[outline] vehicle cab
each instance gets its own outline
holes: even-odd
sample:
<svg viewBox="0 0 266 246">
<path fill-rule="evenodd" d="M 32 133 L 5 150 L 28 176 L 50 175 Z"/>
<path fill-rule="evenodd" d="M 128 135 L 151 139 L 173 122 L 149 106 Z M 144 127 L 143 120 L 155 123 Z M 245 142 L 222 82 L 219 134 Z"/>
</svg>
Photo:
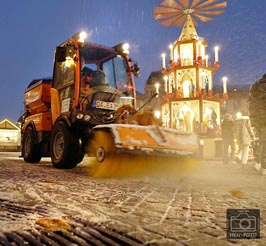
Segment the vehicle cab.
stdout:
<svg viewBox="0 0 266 246">
<path fill-rule="evenodd" d="M 127 105 L 135 109 L 136 101 L 135 86 L 132 74 L 139 75 L 139 68 L 137 64 L 131 65 L 128 55 L 129 44 L 125 43 L 120 44 L 113 47 L 109 47 L 87 42 L 83 32 L 75 35 L 64 43 L 57 47 L 55 54 L 53 80 L 52 87 L 55 93 L 51 93 L 52 98 L 59 105 L 54 109 L 53 122 L 62 115 L 70 119 L 71 124 L 87 123 L 91 126 L 102 124 L 111 123 L 115 121 L 115 111 L 123 105 Z"/>
</svg>

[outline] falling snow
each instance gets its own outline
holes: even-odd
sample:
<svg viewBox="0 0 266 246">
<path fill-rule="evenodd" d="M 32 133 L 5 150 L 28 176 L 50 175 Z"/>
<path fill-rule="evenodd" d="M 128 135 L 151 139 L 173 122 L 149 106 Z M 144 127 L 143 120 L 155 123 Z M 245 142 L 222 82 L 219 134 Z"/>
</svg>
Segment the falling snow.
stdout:
<svg viewBox="0 0 266 246">
<path fill-rule="evenodd" d="M 16 1 L 14 8 L 14 1 L 4 1 L 1 6 L 0 13 L 0 25 L 3 38 L 0 50 L 3 58 L 0 62 L 0 66 L 4 68 L 1 74 L 0 93 L 0 105 L 8 105 L 8 107 L 2 107 L 0 111 L 0 119 L 6 117 L 16 121 L 23 110 L 23 93 L 29 81 L 35 78 L 50 77 L 53 71 L 53 56 L 55 47 L 77 32 L 83 29 L 89 32 L 90 40 L 93 42 L 112 46 L 125 41 L 129 42 L 132 48 L 130 56 L 141 65 L 141 77 L 136 80 L 137 90 L 143 92 L 146 80 L 151 72 L 161 69 L 161 53 L 168 52 L 168 46 L 177 39 L 181 32 L 181 27 L 162 27 L 152 16 L 154 8 L 159 4 L 160 0 L 152 1 L 134 0 L 114 0 L 110 1 L 104 0 L 80 0 L 76 2 L 65 0 L 63 6 L 61 1 L 48 0 L 41 3 L 30 1 Z M 228 0 L 225 13 L 216 17 L 214 21 L 206 23 L 199 23 L 197 30 L 199 36 L 205 38 L 208 44 L 207 51 L 210 61 L 214 60 L 214 54 L 213 47 L 218 44 L 220 48 L 219 56 L 221 66 L 214 75 L 214 85 L 222 85 L 222 77 L 227 75 L 229 84 L 251 84 L 265 73 L 266 35 L 265 29 L 266 23 L 265 13 L 266 5 L 266 0 L 257 0 L 255 5 L 251 0 Z"/>
</svg>

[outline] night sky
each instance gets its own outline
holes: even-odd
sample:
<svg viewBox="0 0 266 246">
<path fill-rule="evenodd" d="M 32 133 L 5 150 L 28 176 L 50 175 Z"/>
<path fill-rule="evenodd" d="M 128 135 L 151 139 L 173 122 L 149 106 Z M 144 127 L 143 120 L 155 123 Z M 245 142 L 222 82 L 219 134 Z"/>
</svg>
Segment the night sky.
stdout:
<svg viewBox="0 0 266 246">
<path fill-rule="evenodd" d="M 161 53 L 169 53 L 168 45 L 178 38 L 183 28 L 173 26 L 169 27 L 162 26 L 151 16 L 155 6 L 159 5 L 160 0 L 33 0 L 1 0 L 0 17 L 1 42 L 0 49 L 1 58 L 0 63 L 1 70 L 0 93 L 0 120 L 7 118 L 15 122 L 20 116 L 23 111 L 24 90 L 32 79 L 52 76 L 53 66 L 53 56 L 55 47 L 77 32 L 83 30 L 89 32 L 91 42 L 112 46 L 125 41 L 129 42 L 131 46 L 130 57 L 137 61 L 141 67 L 141 77 L 136 82 L 138 91 L 144 92 L 145 82 L 152 71 L 161 69 Z M 214 45 L 220 46 L 219 57 L 221 66 L 214 76 L 214 85 L 222 85 L 222 77 L 227 75 L 229 84 L 250 84 L 263 75 L 266 71 L 266 0 L 228 0 L 224 14 L 215 17 L 214 21 L 206 23 L 199 22 L 196 28 L 199 36 L 205 38 L 208 44 L 207 51 L 210 63 L 214 61 Z"/>
</svg>

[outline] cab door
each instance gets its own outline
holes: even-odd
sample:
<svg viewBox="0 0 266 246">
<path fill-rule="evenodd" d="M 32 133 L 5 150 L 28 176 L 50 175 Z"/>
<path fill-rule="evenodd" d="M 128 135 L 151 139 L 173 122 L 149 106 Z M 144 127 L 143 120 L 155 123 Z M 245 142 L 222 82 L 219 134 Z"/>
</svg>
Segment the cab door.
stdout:
<svg viewBox="0 0 266 246">
<path fill-rule="evenodd" d="M 64 114 L 68 115 L 73 107 L 75 91 L 75 86 L 76 66 L 76 58 L 75 60 L 76 55 L 74 46 L 66 46 L 64 47 L 57 47 L 55 57 L 53 84 L 52 86 L 56 93 L 58 94 L 60 107 L 60 114 Z"/>
</svg>

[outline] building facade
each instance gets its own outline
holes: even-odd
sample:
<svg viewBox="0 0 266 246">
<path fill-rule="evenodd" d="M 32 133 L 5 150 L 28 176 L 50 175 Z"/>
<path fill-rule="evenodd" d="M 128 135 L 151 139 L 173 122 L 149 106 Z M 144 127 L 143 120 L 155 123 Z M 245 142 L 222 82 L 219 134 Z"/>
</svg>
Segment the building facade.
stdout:
<svg viewBox="0 0 266 246">
<path fill-rule="evenodd" d="M 13 124 L 10 120 L 6 119 L 0 121 L 0 151 L 17 151 L 20 149 L 21 143 L 21 138 L 20 129 L 17 125 Z"/>
<path fill-rule="evenodd" d="M 221 105 L 222 111 L 222 113 L 230 113 L 235 119 L 237 116 L 237 114 L 242 113 L 240 114 L 248 116 L 249 114 L 248 104 L 249 96 L 249 90 L 251 85 L 249 84 L 246 84 L 242 85 L 230 86 L 230 88 L 228 88 L 228 99 Z"/>
</svg>

